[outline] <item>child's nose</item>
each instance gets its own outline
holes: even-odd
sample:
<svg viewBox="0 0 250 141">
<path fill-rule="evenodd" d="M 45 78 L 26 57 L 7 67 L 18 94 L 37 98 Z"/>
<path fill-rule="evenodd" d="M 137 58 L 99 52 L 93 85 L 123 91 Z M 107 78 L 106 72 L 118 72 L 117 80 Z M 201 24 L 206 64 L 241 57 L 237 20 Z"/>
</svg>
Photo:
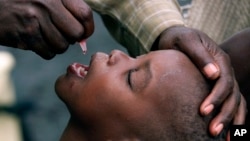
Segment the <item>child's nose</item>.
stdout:
<svg viewBox="0 0 250 141">
<path fill-rule="evenodd" d="M 118 62 L 123 61 L 129 60 L 131 58 L 129 56 L 121 51 L 117 50 L 113 50 L 110 54 L 109 56 L 109 60 L 108 64 L 111 65 L 117 64 Z"/>
</svg>

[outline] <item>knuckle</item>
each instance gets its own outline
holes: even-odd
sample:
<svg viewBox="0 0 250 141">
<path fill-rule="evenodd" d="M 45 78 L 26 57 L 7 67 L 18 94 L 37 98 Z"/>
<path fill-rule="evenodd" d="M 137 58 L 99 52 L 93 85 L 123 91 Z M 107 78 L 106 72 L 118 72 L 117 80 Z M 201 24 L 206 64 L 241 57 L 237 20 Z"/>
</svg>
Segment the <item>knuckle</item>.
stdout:
<svg viewBox="0 0 250 141">
<path fill-rule="evenodd" d="M 228 54 L 224 53 L 224 56 L 225 60 L 229 62 L 230 60 L 230 58 Z"/>
<path fill-rule="evenodd" d="M 221 51 L 216 55 L 219 55 L 221 59 L 221 61 L 226 62 L 230 62 L 230 58 L 229 55 L 222 51 Z"/>
<path fill-rule="evenodd" d="M 221 122 L 224 122 L 222 123 L 227 124 L 231 122 L 233 118 L 235 113 L 234 113 L 231 111 L 228 110 L 223 112 L 220 114 L 224 116 L 221 117 Z M 224 108 L 224 110 L 225 110 L 225 109 Z"/>
<path fill-rule="evenodd" d="M 26 9 L 24 19 L 23 18 L 22 22 L 24 26 L 24 32 L 28 35 L 33 35 L 37 34 L 38 29 L 39 31 L 39 26 L 37 12 L 34 8 L 29 7 L 29 8 Z"/>
<path fill-rule="evenodd" d="M 183 34 L 189 37 L 195 37 L 196 38 L 202 35 L 203 35 L 202 32 L 199 31 L 191 28 L 187 28 L 185 32 L 187 34 Z"/>
<path fill-rule="evenodd" d="M 236 96 L 235 100 L 236 98 L 236 106 L 239 106 L 242 101 L 243 103 L 243 100 L 241 98 L 241 93 L 239 92 L 237 92 Z"/>
<path fill-rule="evenodd" d="M 37 13 L 36 7 L 34 6 L 29 6 L 27 7 L 26 7 L 25 11 L 24 11 L 27 17 L 32 17 L 30 18 L 36 17 Z"/>
<path fill-rule="evenodd" d="M 79 8 L 79 12 L 82 13 L 83 18 L 86 19 L 92 19 L 92 11 L 90 7 L 86 5 L 87 6 Z"/>
<path fill-rule="evenodd" d="M 241 98 L 241 94 L 240 93 L 237 93 L 236 97 L 235 95 L 235 107 L 240 107 L 240 104 L 244 102 L 243 101 Z"/>
<path fill-rule="evenodd" d="M 227 86 L 228 84 L 228 89 L 232 91 L 235 87 L 234 82 L 232 79 L 233 78 L 227 78 L 226 81 Z"/>
<path fill-rule="evenodd" d="M 230 93 L 233 94 L 231 93 L 235 94 L 236 91 L 235 88 L 233 81 L 231 78 L 227 77 L 228 78 L 224 78 L 221 82 L 222 86 L 221 84 L 221 90 L 225 91 L 223 92 L 225 95 L 229 95 Z"/>
<path fill-rule="evenodd" d="M 236 111 L 233 112 L 232 108 L 226 108 L 228 109 L 223 109 L 226 110 L 222 113 L 224 116 L 224 121 L 225 123 L 229 123 L 233 118 L 235 114 Z"/>
<path fill-rule="evenodd" d="M 232 77 L 229 75 L 225 75 L 223 81 L 226 87 L 224 87 L 231 90 L 229 91 L 235 90 L 233 89 L 237 88 L 237 85 L 235 85 L 235 81 L 234 81 L 233 77 Z"/>
<path fill-rule="evenodd" d="M 193 32 L 195 31 L 189 28 L 185 28 L 181 33 L 180 36 L 182 39 L 190 39 L 198 36 L 197 35 L 195 32 Z"/>
<path fill-rule="evenodd" d="M 64 42 L 60 42 L 56 49 L 55 48 L 55 52 L 58 54 L 61 54 L 65 52 L 68 48 L 69 47 L 69 43 L 65 41 Z"/>
</svg>

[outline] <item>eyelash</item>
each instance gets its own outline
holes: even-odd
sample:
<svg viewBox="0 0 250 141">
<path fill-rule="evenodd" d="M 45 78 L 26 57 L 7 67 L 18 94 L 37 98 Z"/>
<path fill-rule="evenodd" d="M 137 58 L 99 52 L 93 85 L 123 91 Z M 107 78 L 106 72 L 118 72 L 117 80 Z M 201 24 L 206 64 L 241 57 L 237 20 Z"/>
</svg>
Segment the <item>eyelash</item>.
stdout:
<svg viewBox="0 0 250 141">
<path fill-rule="evenodd" d="M 128 71 L 128 76 L 127 80 L 128 84 L 132 90 L 133 87 L 131 81 L 131 74 L 136 71 L 138 70 L 136 69 L 132 69 Z"/>
</svg>

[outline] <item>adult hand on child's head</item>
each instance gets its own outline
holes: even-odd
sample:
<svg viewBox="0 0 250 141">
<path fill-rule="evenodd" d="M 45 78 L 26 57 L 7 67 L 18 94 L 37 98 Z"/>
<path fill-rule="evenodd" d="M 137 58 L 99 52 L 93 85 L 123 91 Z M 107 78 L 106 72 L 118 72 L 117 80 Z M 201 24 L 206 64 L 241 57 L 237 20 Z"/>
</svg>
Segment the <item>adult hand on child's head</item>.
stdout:
<svg viewBox="0 0 250 141">
<path fill-rule="evenodd" d="M 152 50 L 163 49 L 176 49 L 181 51 L 185 53 L 196 65 L 208 79 L 215 81 L 215 84 L 211 92 L 203 102 L 200 107 L 201 114 L 205 116 L 211 113 L 214 108 L 221 106 L 221 110 L 217 116 L 211 121 L 209 129 L 211 134 L 215 136 L 221 132 L 222 128 L 230 124 L 231 120 L 237 121 L 237 124 L 243 124 L 245 119 L 246 111 L 246 107 L 242 106 L 245 100 L 241 100 L 241 94 L 234 76 L 233 70 L 231 66 L 229 57 L 217 44 L 204 33 L 200 31 L 194 29 L 181 26 L 175 26 L 177 27 L 172 27 L 164 31 L 159 37 L 153 45 Z"/>
<path fill-rule="evenodd" d="M 0 44 L 21 49 L 30 50 L 35 52 L 42 57 L 46 59 L 51 59 L 57 54 L 65 52 L 69 46 L 69 45 L 88 37 L 93 33 L 94 28 L 93 17 L 91 9 L 85 3 L 83 0 L 17 0 L 0 0 Z"/>
</svg>

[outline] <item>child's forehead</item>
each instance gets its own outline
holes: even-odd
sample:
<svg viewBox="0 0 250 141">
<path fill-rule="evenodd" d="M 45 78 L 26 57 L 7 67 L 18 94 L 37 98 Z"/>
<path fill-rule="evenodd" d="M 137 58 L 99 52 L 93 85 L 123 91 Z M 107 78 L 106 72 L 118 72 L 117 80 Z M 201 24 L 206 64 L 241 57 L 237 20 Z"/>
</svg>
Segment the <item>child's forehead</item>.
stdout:
<svg viewBox="0 0 250 141">
<path fill-rule="evenodd" d="M 184 54 L 179 51 L 175 50 L 170 50 L 171 49 L 167 50 L 161 50 L 153 51 L 147 54 L 143 55 L 140 55 L 142 56 L 137 58 L 143 58 L 145 57 L 154 59 L 152 58 L 163 58 L 161 59 L 169 58 L 173 58 L 170 60 L 163 60 L 161 61 L 167 62 L 172 60 L 172 61 L 176 59 L 178 59 L 178 57 L 180 57 L 184 55 Z M 174 56 L 176 57 L 173 57 Z"/>
</svg>

